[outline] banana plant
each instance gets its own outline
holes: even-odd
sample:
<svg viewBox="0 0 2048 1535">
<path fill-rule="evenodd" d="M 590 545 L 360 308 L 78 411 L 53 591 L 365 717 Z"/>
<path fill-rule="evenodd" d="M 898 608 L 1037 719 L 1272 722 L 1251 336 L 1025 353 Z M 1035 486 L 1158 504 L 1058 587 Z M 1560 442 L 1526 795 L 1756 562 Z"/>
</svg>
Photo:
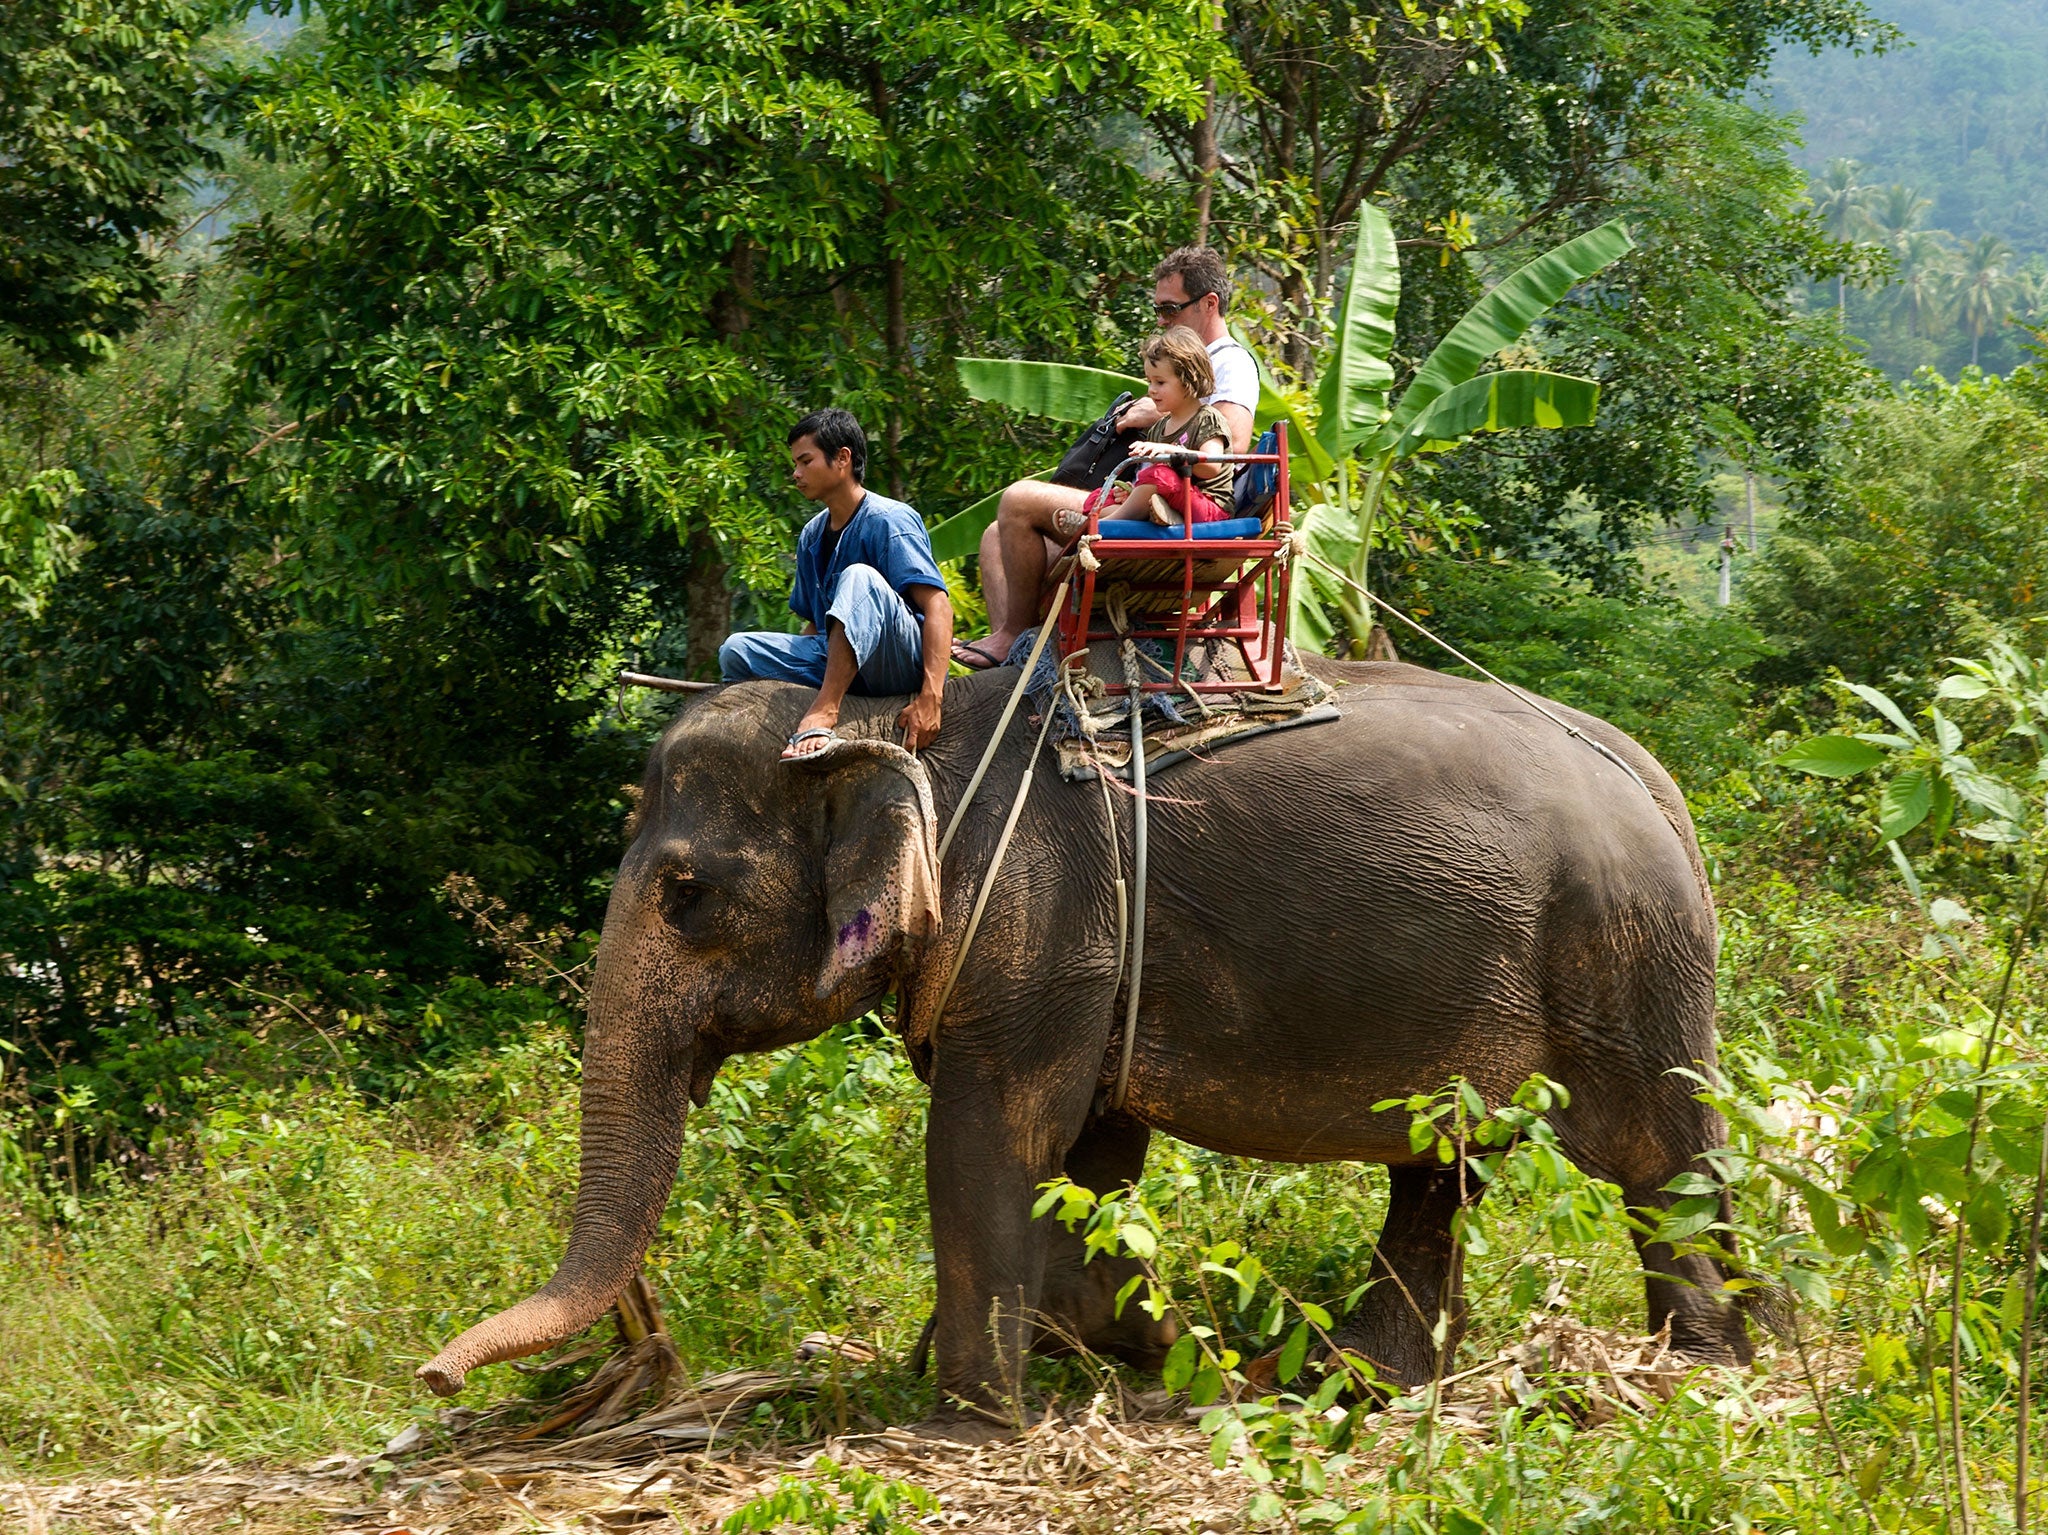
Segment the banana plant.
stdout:
<svg viewBox="0 0 2048 1535">
<path fill-rule="evenodd" d="M 1298 521 L 1314 553 L 1364 587 L 1390 477 L 1404 460 L 1457 446 L 1480 432 L 1586 425 L 1596 417 L 1599 390 L 1594 381 L 1530 367 L 1481 372 L 1487 360 L 1514 344 L 1571 289 L 1632 249 L 1633 242 L 1619 220 L 1605 224 L 1538 257 L 1495 286 L 1449 330 L 1391 405 L 1391 355 L 1400 290 L 1398 255 L 1391 225 L 1382 211 L 1369 205 L 1362 210 L 1358 239 L 1330 353 L 1321 364 L 1317 392 L 1316 443 L 1337 464 Z M 1294 586 L 1293 636 L 1305 647 L 1326 648 L 1335 635 L 1326 615 L 1326 602 L 1343 614 L 1355 648 L 1362 650 L 1372 629 L 1372 614 L 1347 585 L 1312 562 Z"/>
<path fill-rule="evenodd" d="M 1528 263 L 1488 293 L 1450 330 L 1392 403 L 1395 320 L 1400 292 L 1398 253 L 1391 223 L 1379 208 L 1364 207 L 1350 272 L 1328 352 L 1319 360 L 1312 421 L 1262 373 L 1257 426 L 1289 421 L 1291 482 L 1308 490 L 1309 507 L 1297 520 L 1315 554 L 1365 585 L 1378 515 L 1390 476 L 1403 460 L 1453 447 L 1480 432 L 1584 425 L 1595 419 L 1599 388 L 1593 381 L 1533 368 L 1480 371 L 1488 359 L 1519 341 L 1571 288 L 1624 254 L 1634 244 L 1619 221 L 1601 226 Z M 956 363 L 965 392 L 978 399 L 1077 424 L 1096 421 L 1121 391 L 1143 392 L 1144 380 L 1091 367 L 988 358 L 962 358 Z M 1371 614 L 1342 583 L 1312 565 L 1307 580 L 1296 580 L 1292 633 L 1303 646 L 1325 648 L 1334 636 L 1323 603 L 1335 604 L 1360 648 L 1371 634 Z M 992 494 L 937 526 L 931 536 L 941 561 L 972 553 L 1000 498 Z"/>
</svg>

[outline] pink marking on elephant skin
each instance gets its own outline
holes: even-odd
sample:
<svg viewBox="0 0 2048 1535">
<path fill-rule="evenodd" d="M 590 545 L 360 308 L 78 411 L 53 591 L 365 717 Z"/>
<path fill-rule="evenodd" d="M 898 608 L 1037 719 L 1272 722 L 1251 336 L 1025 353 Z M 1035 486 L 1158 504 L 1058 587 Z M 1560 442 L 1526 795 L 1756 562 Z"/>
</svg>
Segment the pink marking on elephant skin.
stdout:
<svg viewBox="0 0 2048 1535">
<path fill-rule="evenodd" d="M 865 955 L 878 934 L 879 922 L 871 910 L 864 907 L 838 930 L 837 945 L 843 962 Z"/>
</svg>

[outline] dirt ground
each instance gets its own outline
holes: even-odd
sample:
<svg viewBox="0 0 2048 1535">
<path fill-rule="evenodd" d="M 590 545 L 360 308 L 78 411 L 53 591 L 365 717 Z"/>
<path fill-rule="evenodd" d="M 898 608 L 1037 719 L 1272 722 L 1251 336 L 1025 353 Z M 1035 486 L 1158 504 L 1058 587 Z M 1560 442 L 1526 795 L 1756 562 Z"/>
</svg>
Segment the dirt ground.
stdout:
<svg viewBox="0 0 2048 1535">
<path fill-rule="evenodd" d="M 216 1464 L 180 1477 L 0 1483 L 0 1528 L 25 1535 L 184 1535 L 227 1530 L 253 1535 L 525 1535 L 529 1532 L 714 1531 L 732 1513 L 791 1478 L 817 1477 L 822 1459 L 924 1488 L 938 1499 L 936 1514 L 897 1516 L 933 1530 L 962 1529 L 996 1535 L 1111 1535 L 1238 1530 L 1253 1485 L 1233 1460 L 1219 1470 L 1186 1402 L 1160 1393 L 1051 1408 L 1015 1437 L 976 1447 L 923 1438 L 901 1429 L 849 1435 L 793 1451 L 722 1439 L 723 1424 L 771 1397 L 815 1389 L 817 1376 L 734 1371 L 673 1389 L 650 1410 L 561 1442 L 511 1437 L 490 1415 L 451 1411 L 438 1441 L 412 1429 L 381 1451 L 284 1469 Z M 1440 1420 L 1448 1431 L 1484 1437 L 1502 1406 L 1538 1393 L 1589 1426 L 1621 1413 L 1648 1410 L 1699 1374 L 1670 1357 L 1665 1339 L 1615 1334 L 1555 1318 L 1539 1323 L 1520 1344 L 1453 1378 Z M 1800 1393 L 1779 1398 L 1765 1385 L 1763 1393 L 1739 1393 L 1759 1417 L 1798 1406 Z M 590 1383 L 598 1386 L 645 1354 L 622 1353 Z"/>
<path fill-rule="evenodd" d="M 784 1475 L 812 1472 L 820 1457 L 926 1487 L 939 1499 L 940 1512 L 926 1527 L 1003 1533 L 1233 1530 L 1251 1486 L 1234 1468 L 1218 1472 L 1209 1461 L 1207 1440 L 1191 1422 L 1116 1423 L 1100 1412 L 1083 1412 L 1041 1423 L 1020 1439 L 972 1448 L 922 1440 L 900 1430 L 835 1439 L 796 1457 L 740 1449 L 678 1452 L 633 1465 L 543 1460 L 528 1453 L 514 1469 L 450 1457 L 382 1475 L 351 1459 L 284 1472 L 223 1467 L 181 1477 L 65 1484 L 0 1484 L 0 1522 L 27 1535 L 151 1535 L 223 1530 L 273 1532 L 328 1530 L 357 1535 L 506 1535 L 539 1531 L 712 1530 L 735 1509 L 776 1487 Z"/>
</svg>

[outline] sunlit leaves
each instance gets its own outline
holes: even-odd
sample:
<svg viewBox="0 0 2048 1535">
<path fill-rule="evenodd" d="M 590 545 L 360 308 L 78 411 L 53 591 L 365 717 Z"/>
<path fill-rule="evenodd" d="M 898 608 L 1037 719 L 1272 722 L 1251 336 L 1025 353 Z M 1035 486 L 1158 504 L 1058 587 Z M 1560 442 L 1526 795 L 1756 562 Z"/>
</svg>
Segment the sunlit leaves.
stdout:
<svg viewBox="0 0 2048 1535">
<path fill-rule="evenodd" d="M 783 430 L 807 409 L 830 400 L 863 416 L 874 444 L 869 481 L 940 514 L 1012 446 L 962 420 L 956 380 L 918 359 L 965 349 L 1073 350 L 1085 331 L 1075 270 L 1100 264 L 1113 221 L 1156 195 L 1092 125 L 1110 112 L 1197 110 L 1204 78 L 1229 75 L 1226 52 L 1194 0 L 1151 0 L 1137 8 L 995 0 L 966 9 L 819 4 L 629 7 L 599 31 L 543 3 L 487 14 L 457 0 L 407 9 L 349 0 L 324 8 L 330 39 L 318 56 L 260 69 L 243 94 L 249 133 L 310 166 L 308 231 L 269 227 L 247 235 L 256 380 L 305 424 L 265 465 L 303 557 L 281 572 L 302 589 L 360 605 L 469 587 L 522 589 L 538 609 L 562 608 L 590 582 L 593 552 L 619 531 L 694 541 L 752 589 L 775 594 L 802 503 L 785 487 Z"/>
<path fill-rule="evenodd" d="M 1824 734 L 1797 743 L 1774 759 L 1777 765 L 1832 779 L 1854 777 L 1869 770 L 1885 759 L 1882 748 L 1849 736 Z"/>
<path fill-rule="evenodd" d="M 172 201 L 188 175 L 218 162 L 202 141 L 205 79 L 196 55 L 201 37 L 226 11 L 212 0 L 16 0 L 6 9 L 0 56 L 0 335 L 40 362 L 74 367 L 110 353 L 114 339 L 139 324 L 161 292 L 160 274 L 145 241 L 172 225 Z"/>
</svg>

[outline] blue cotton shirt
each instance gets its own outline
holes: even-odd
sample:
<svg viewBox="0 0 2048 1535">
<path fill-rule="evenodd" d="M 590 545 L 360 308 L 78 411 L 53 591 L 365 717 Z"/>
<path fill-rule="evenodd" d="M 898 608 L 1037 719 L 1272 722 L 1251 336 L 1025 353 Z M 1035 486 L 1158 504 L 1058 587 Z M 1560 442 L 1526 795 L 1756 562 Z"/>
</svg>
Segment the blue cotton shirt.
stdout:
<svg viewBox="0 0 2048 1535">
<path fill-rule="evenodd" d="M 804 526 L 798 541 L 790 609 L 821 633 L 825 631 L 829 595 L 838 574 L 850 565 L 865 564 L 877 569 L 921 623 L 924 615 L 907 597 L 908 587 L 922 584 L 945 591 L 946 583 L 938 568 L 923 519 L 912 507 L 868 490 L 840 534 L 828 569 L 823 562 L 823 542 L 831 512 L 822 509 Z"/>
</svg>

